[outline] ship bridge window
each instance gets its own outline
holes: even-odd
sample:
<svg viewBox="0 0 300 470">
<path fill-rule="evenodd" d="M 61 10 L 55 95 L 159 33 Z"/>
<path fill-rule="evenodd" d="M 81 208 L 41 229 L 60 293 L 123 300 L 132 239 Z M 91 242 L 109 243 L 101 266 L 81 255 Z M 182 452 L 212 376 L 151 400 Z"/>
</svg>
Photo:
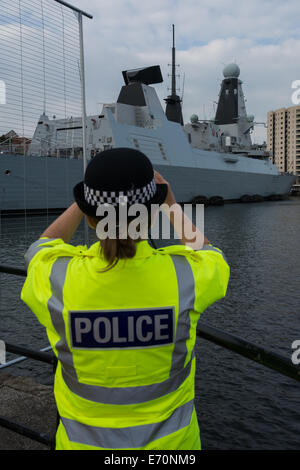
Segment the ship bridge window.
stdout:
<svg viewBox="0 0 300 470">
<path fill-rule="evenodd" d="M 139 149 L 140 148 L 139 143 L 137 139 L 133 139 L 133 142 L 136 148 Z"/>
<path fill-rule="evenodd" d="M 226 89 L 225 92 L 226 95 L 229 95 L 229 89 Z"/>
<path fill-rule="evenodd" d="M 158 143 L 159 148 L 161 153 L 164 160 L 167 160 L 166 154 L 163 146 L 162 143 Z"/>
<path fill-rule="evenodd" d="M 82 126 L 79 126 L 75 127 L 71 127 L 57 128 L 57 132 L 63 131 L 74 130 L 82 129 Z"/>
</svg>

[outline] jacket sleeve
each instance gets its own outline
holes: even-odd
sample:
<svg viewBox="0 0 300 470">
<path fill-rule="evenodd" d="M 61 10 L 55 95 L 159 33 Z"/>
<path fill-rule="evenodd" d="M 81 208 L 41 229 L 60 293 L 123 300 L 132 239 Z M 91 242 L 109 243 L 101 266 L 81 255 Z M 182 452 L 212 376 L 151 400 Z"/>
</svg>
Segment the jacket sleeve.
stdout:
<svg viewBox="0 0 300 470">
<path fill-rule="evenodd" d="M 221 250 L 211 245 L 206 245 L 200 250 L 191 254 L 191 265 L 193 270 L 195 282 L 195 310 L 200 313 L 207 309 L 210 305 L 226 296 L 227 289 L 230 275 L 230 269 L 224 255 Z"/>
<path fill-rule="evenodd" d="M 56 244 L 60 242 L 63 243 L 63 241 L 61 240 L 54 240 L 47 238 L 42 238 L 33 243 L 29 248 L 25 254 L 24 259 L 25 257 L 25 264 L 28 271 L 29 265 L 30 263 L 37 253 L 46 248 L 52 247 L 56 245 Z"/>
<path fill-rule="evenodd" d="M 36 316 L 42 325 L 51 331 L 53 330 L 53 326 L 51 320 L 48 307 L 48 303 L 53 294 L 51 288 L 50 278 L 53 265 L 59 257 L 72 257 L 78 252 L 78 248 L 82 251 L 83 247 L 74 247 L 65 243 L 62 239 L 50 240 L 52 239 L 43 238 L 32 244 L 25 255 L 25 261 L 27 268 L 27 277 L 21 293 L 21 299 L 31 310 Z"/>
<path fill-rule="evenodd" d="M 163 254 L 185 256 L 189 262 L 193 272 L 195 295 L 194 309 L 197 313 L 201 313 L 207 308 L 215 302 L 225 297 L 227 290 L 230 274 L 230 269 L 223 253 L 221 250 L 211 245 L 205 245 L 200 251 L 195 251 L 190 247 L 183 245 L 175 245 L 157 250 Z"/>
</svg>

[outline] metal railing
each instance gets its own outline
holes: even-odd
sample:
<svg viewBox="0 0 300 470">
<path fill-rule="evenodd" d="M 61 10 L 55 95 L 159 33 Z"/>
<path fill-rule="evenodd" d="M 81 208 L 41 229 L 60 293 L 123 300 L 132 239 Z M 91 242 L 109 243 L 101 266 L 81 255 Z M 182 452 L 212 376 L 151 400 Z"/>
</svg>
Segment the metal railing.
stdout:
<svg viewBox="0 0 300 470">
<path fill-rule="evenodd" d="M 238 337 L 232 334 L 213 327 L 206 324 L 203 324 L 197 327 L 197 336 L 240 355 L 299 382 L 300 380 L 300 367 L 292 364 L 290 360 L 279 354 Z M 56 357 L 45 353 L 52 348 L 48 347 L 40 351 L 35 351 L 21 347 L 5 343 L 6 351 L 15 354 L 21 354 L 19 358 L 1 366 L 0 369 L 28 359 L 32 359 L 53 365 L 55 370 L 57 362 Z M 4 427 L 38 442 L 50 446 L 51 450 L 55 448 L 55 437 L 40 433 L 22 425 L 11 421 L 3 417 L 0 417 L 0 426 Z M 0 273 L 26 277 L 27 274 L 25 269 L 8 266 L 4 265 L 0 265 Z M 57 425 L 59 422 L 59 416 L 57 416 Z"/>
<path fill-rule="evenodd" d="M 257 363 L 288 377 L 300 382 L 300 368 L 293 364 L 291 360 L 275 352 L 245 340 L 227 332 L 215 328 L 206 324 L 203 324 L 197 328 L 197 336 L 202 338 L 236 353 Z"/>
<path fill-rule="evenodd" d="M 21 424 L 5 418 L 0 415 L 0 426 L 12 431 L 18 434 L 45 445 L 50 447 L 51 451 L 55 449 L 55 435 L 51 436 L 45 433 L 39 432 Z M 44 353 L 40 353 L 28 349 L 10 345 L 6 343 L 6 350 L 11 353 L 18 354 L 23 354 L 24 356 L 16 360 L 16 361 L 20 362 L 19 359 L 26 360 L 27 358 L 36 360 L 50 364 L 52 364 L 55 371 L 57 362 L 55 357 Z M 59 423 L 59 417 L 57 413 L 57 427 Z M 6 365 L 12 365 L 16 362 L 11 360 L 11 363 Z"/>
<path fill-rule="evenodd" d="M 49 364 L 53 366 L 53 372 L 55 373 L 57 364 L 57 360 L 55 356 L 45 353 L 53 348 L 50 347 L 44 348 L 44 350 L 38 352 L 33 350 L 5 343 L 5 348 L 7 352 L 18 355 L 21 354 L 22 356 L 0 366 L 0 370 L 11 366 L 28 359 L 32 359 L 38 361 Z M 51 436 L 45 433 L 39 432 L 21 424 L 1 416 L 0 417 L 0 426 L 5 428 L 30 439 L 50 447 L 51 451 L 55 449 L 55 435 Z M 57 427 L 59 423 L 59 416 L 57 412 Z"/>
<path fill-rule="evenodd" d="M 10 344 L 5 342 L 6 352 L 21 356 L 16 359 L 12 360 L 7 363 L 0 365 L 0 370 L 7 368 L 24 361 L 30 359 L 53 365 L 53 371 L 55 372 L 57 364 L 57 358 L 53 355 L 47 353 L 47 351 L 52 351 L 52 347 L 47 347 L 39 351 L 35 351 L 30 349 Z M 51 451 L 55 449 L 55 436 L 51 436 L 47 434 L 33 430 L 33 429 L 0 416 L 0 426 L 5 428 L 30 439 L 50 447 Z M 27 273 L 25 269 L 0 265 L 0 273 L 3 273 L 22 277 L 26 277 Z M 57 426 L 59 422 L 59 417 L 57 414 Z"/>
</svg>

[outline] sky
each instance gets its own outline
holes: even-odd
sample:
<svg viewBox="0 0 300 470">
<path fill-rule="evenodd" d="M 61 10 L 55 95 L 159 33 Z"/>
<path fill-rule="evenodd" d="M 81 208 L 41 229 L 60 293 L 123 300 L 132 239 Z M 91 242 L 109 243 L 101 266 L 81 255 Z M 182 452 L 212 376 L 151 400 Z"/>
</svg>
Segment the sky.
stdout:
<svg viewBox="0 0 300 470">
<path fill-rule="evenodd" d="M 299 54 L 300 50 L 300 30 L 299 26 L 300 0 L 159 0 L 144 1 L 137 0 L 68 0 L 74 5 L 93 15 L 93 19 L 83 18 L 87 106 L 88 115 L 100 113 L 103 103 L 115 102 L 123 83 L 122 70 L 160 64 L 164 80 L 162 84 L 154 85 L 163 106 L 171 85 L 170 69 L 172 41 L 172 23 L 176 27 L 177 74 L 178 94 L 183 97 L 183 121 L 188 122 L 192 114 L 197 114 L 200 119 L 214 119 L 224 65 L 233 62 L 239 64 L 248 114 L 253 114 L 258 124 L 253 135 L 253 142 L 260 143 L 266 139 L 266 123 L 268 110 L 292 106 L 293 82 L 300 80 Z M 45 101 L 48 115 L 80 115 L 80 92 L 78 32 L 78 23 L 73 13 L 53 0 L 21 0 L 22 8 L 23 73 L 20 66 L 21 52 L 18 2 L 13 3 L 8 0 L 0 0 L 0 78 L 7 83 L 7 103 L 0 108 L 0 126 L 9 128 L 16 127 L 16 119 L 20 121 L 18 131 L 22 134 L 22 127 L 29 125 L 23 132 L 29 135 L 43 109 Z M 22 123 L 20 119 L 21 81 L 24 86 Z M 62 21 L 66 23 L 66 37 L 62 36 Z M 65 89 L 75 90 L 66 99 Z M 44 87 L 43 76 L 47 82 Z"/>
<path fill-rule="evenodd" d="M 225 65 L 232 62 L 239 64 L 248 114 L 254 114 L 256 122 L 266 123 L 268 110 L 292 106 L 292 82 L 300 79 L 299 55 L 300 49 L 300 30 L 299 26 L 300 6 L 299 0 L 254 0 L 250 2 L 246 0 L 152 0 L 147 2 L 138 0 L 74 0 L 72 4 L 93 15 L 93 20 L 84 19 L 84 33 L 87 101 L 88 113 L 96 113 L 101 110 L 101 103 L 116 101 L 120 89 L 123 84 L 121 70 L 160 64 L 165 83 L 155 86 L 161 101 L 168 95 L 170 84 L 170 70 L 172 39 L 172 24 L 175 24 L 178 71 L 179 96 L 183 95 L 183 112 L 186 123 L 194 112 L 200 119 L 213 118 L 223 76 L 222 72 Z M 266 128 L 262 125 L 258 125 L 253 136 L 254 142 L 262 142 L 266 137 Z"/>
<path fill-rule="evenodd" d="M 44 110 L 51 118 L 55 115 L 61 118 L 81 115 L 81 92 L 79 68 L 78 64 L 80 56 L 78 25 L 78 20 L 70 9 L 63 8 L 53 0 L 21 0 L 20 4 L 9 0 L 0 0 L 0 84 L 5 86 L 5 97 L 2 90 L 0 105 L 0 135 L 13 130 L 20 136 L 31 138 L 40 117 Z"/>
</svg>

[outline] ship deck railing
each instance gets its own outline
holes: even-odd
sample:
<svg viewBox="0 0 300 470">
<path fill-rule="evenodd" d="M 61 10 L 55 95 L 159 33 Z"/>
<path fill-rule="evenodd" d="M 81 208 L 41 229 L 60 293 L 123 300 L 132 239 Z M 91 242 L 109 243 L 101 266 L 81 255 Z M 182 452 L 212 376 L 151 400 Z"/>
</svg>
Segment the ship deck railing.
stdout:
<svg viewBox="0 0 300 470">
<path fill-rule="evenodd" d="M 197 327 L 197 336 L 233 352 L 292 379 L 300 382 L 300 367 L 292 363 L 291 359 L 289 359 L 275 352 L 243 339 L 232 334 L 218 329 L 207 324 L 203 323 Z M 21 356 L 7 363 L 0 365 L 0 370 L 14 365 L 29 359 L 51 364 L 55 373 L 57 362 L 56 356 L 47 353 L 53 349 L 49 346 L 39 351 L 36 351 L 11 344 L 5 343 L 5 347 L 6 351 Z M 0 426 L 15 432 L 21 435 L 50 447 L 51 449 L 55 449 L 55 436 L 51 436 L 34 430 L 23 425 L 12 421 L 0 416 Z M 25 269 L 21 268 L 4 265 L 0 265 L 0 273 L 24 277 L 28 274 Z M 57 413 L 57 426 L 59 423 L 59 417 Z"/>
</svg>

